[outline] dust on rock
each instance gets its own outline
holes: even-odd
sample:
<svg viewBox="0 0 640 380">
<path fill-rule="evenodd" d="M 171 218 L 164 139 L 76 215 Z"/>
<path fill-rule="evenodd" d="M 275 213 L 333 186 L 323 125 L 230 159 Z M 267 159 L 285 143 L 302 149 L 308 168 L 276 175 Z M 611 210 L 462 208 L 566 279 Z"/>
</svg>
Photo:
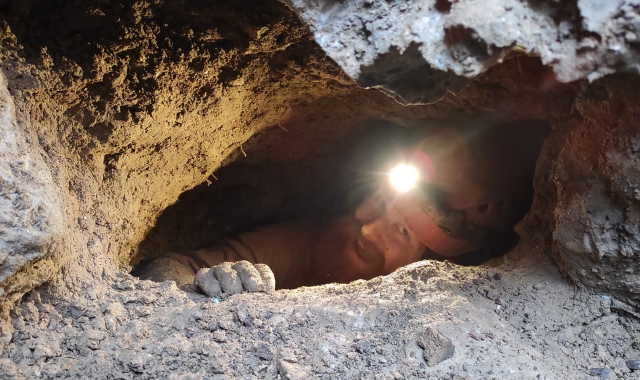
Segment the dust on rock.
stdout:
<svg viewBox="0 0 640 380">
<path fill-rule="evenodd" d="M 551 379 L 560 374 L 572 379 L 590 379 L 594 369 L 623 378 L 633 378 L 632 366 L 639 354 L 635 340 L 625 329 L 625 323 L 612 309 L 609 296 L 578 289 L 566 283 L 547 258 L 531 257 L 526 259 L 508 255 L 498 268 L 467 268 L 429 261 L 414 264 L 374 281 L 267 293 L 239 294 L 219 303 L 200 294 L 180 291 L 172 282 L 157 284 L 123 275 L 109 283 L 95 282 L 96 300 L 69 302 L 33 297 L 17 306 L 13 315 L 14 334 L 2 355 L 2 367 L 24 377 L 62 378 L 69 376 L 96 378 L 187 378 L 203 376 L 210 378 L 370 378 L 401 379 L 431 377 L 474 379 L 498 377 Z M 443 337 L 447 349 L 437 362 L 430 363 L 425 348 L 435 340 L 421 341 L 421 334 L 430 329 Z M 477 290 L 490 287 L 498 297 L 492 299 Z M 414 293 L 407 293 L 399 284 L 414 283 Z M 130 281 L 135 287 L 119 288 L 121 281 Z M 531 284 L 546 283 L 538 290 Z M 149 313 L 139 313 L 140 308 L 148 308 Z"/>
</svg>

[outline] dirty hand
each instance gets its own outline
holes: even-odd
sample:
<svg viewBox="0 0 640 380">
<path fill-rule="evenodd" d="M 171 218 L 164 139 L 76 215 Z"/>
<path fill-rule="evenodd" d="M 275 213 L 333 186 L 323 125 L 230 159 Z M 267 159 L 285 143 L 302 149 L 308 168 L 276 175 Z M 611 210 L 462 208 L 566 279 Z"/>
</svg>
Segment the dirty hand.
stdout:
<svg viewBox="0 0 640 380">
<path fill-rule="evenodd" d="M 234 263 L 226 262 L 210 268 L 201 268 L 195 276 L 194 285 L 209 297 L 225 298 L 231 295 L 240 293 L 244 290 L 251 292 L 269 292 L 275 290 L 275 279 L 272 271 L 266 264 L 256 264 L 254 265 L 247 261 L 241 261 Z"/>
</svg>

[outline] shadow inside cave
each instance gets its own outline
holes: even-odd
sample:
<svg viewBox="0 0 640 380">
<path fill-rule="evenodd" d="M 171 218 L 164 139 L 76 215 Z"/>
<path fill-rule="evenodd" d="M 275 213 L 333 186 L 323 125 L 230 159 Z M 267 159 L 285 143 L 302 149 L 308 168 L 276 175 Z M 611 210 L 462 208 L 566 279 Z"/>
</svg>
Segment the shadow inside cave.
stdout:
<svg viewBox="0 0 640 380">
<path fill-rule="evenodd" d="M 182 194 L 178 202 L 166 209 L 139 248 L 139 253 L 132 261 L 134 275 L 139 275 L 149 262 L 170 252 L 191 252 L 220 244 L 221 238 L 242 235 L 260 226 L 271 225 L 293 220 L 331 220 L 352 212 L 375 191 L 381 181 L 386 180 L 388 162 L 404 155 L 420 139 L 436 138 L 439 133 L 433 133 L 449 123 L 431 120 L 421 122 L 423 128 L 410 128 L 382 121 L 369 122 L 362 132 L 349 136 L 324 154 L 311 155 L 300 160 L 285 163 L 266 160 L 261 163 L 234 162 L 220 169 L 205 182 Z M 423 259 L 448 260 L 461 265 L 479 265 L 491 258 L 504 254 L 514 247 L 519 238 L 512 228 L 530 209 L 533 196 L 533 175 L 542 144 L 550 131 L 549 122 L 534 120 L 507 121 L 486 117 L 469 122 L 451 124 L 468 146 L 463 150 L 474 162 L 457 161 L 458 157 L 448 157 L 455 165 L 444 166 L 449 177 L 462 176 L 466 178 L 459 183 L 460 188 L 474 182 L 478 185 L 460 193 L 479 204 L 468 204 L 456 211 L 474 223 L 485 224 L 482 241 L 473 249 L 453 257 L 439 254 L 427 246 Z M 298 285 L 314 285 L 315 281 Z"/>
</svg>

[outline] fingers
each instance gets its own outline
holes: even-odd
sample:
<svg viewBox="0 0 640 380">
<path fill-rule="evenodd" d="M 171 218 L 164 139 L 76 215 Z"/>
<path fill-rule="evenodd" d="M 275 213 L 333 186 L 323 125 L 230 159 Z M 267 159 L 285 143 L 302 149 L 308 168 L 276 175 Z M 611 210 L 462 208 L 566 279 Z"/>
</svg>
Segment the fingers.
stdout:
<svg viewBox="0 0 640 380">
<path fill-rule="evenodd" d="M 231 295 L 240 293 L 244 290 L 251 292 L 269 292 L 275 290 L 275 279 L 272 271 L 266 264 L 258 264 L 254 265 L 247 261 L 240 261 L 235 263 L 226 262 L 211 268 L 203 268 L 199 270 L 195 277 L 194 284 L 205 294 L 210 297 L 218 297 L 225 298 Z"/>
<path fill-rule="evenodd" d="M 210 268 L 201 268 L 195 276 L 194 284 L 201 289 L 203 293 L 212 298 L 220 296 L 222 291 L 219 281 L 216 278 Z"/>
<path fill-rule="evenodd" d="M 221 264 L 211 268 L 211 270 L 220 283 L 223 292 L 229 295 L 237 294 L 242 292 L 243 288 L 242 283 L 236 271 L 232 267 L 232 263 L 229 262 L 225 262 Z"/>
<path fill-rule="evenodd" d="M 247 261 L 240 261 L 234 264 L 233 264 L 232 268 L 235 269 L 245 290 L 251 292 L 264 291 L 264 287 L 262 279 L 260 273 L 252 264 Z"/>
<path fill-rule="evenodd" d="M 254 267 L 259 273 L 262 280 L 264 290 L 262 291 L 268 292 L 275 291 L 275 278 L 273 273 L 269 266 L 265 264 L 256 264 Z"/>
</svg>

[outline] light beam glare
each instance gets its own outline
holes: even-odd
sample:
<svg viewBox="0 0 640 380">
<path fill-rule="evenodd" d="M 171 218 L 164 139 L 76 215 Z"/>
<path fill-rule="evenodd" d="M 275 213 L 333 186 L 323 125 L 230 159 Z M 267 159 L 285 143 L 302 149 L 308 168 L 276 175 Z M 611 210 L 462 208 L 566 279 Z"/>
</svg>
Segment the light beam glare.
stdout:
<svg viewBox="0 0 640 380">
<path fill-rule="evenodd" d="M 392 169 L 389 175 L 390 181 L 392 185 L 397 191 L 401 192 L 405 192 L 411 190 L 415 186 L 419 179 L 419 173 L 417 169 L 413 166 L 404 164 L 401 164 Z"/>
</svg>

